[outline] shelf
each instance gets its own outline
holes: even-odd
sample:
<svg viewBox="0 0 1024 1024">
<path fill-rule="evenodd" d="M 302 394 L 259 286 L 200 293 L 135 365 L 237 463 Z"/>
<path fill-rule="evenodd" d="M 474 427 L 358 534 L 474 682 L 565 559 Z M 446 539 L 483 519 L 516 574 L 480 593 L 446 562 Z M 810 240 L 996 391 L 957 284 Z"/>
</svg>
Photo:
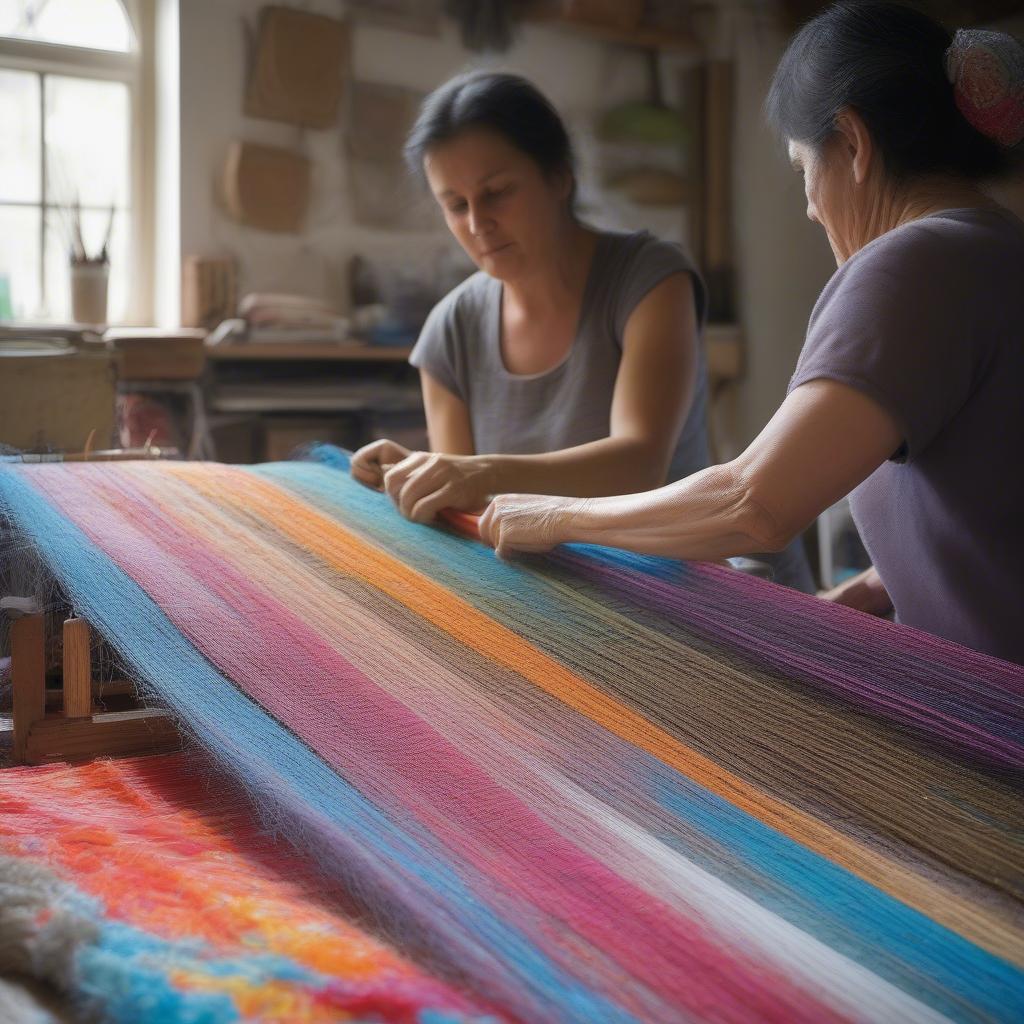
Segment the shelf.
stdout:
<svg viewBox="0 0 1024 1024">
<path fill-rule="evenodd" d="M 389 363 L 407 361 L 412 348 L 404 346 L 394 346 L 355 344 L 285 342 L 281 343 L 231 343 L 212 346 L 206 349 L 207 358 L 214 362 L 225 361 L 355 361 Z"/>
<path fill-rule="evenodd" d="M 267 383 L 263 384 L 223 384 L 213 388 L 208 398 L 209 411 L 216 413 L 269 413 L 303 412 L 333 413 L 374 411 L 384 413 L 418 412 L 423 408 L 418 386 L 412 385 L 399 387 L 378 383 L 334 383 L 321 381 Z"/>
<path fill-rule="evenodd" d="M 525 19 L 529 22 L 554 28 L 599 41 L 651 50 L 664 51 L 701 56 L 703 51 L 699 38 L 692 31 L 642 26 L 629 30 L 574 19 L 566 18 L 557 8 L 553 9 L 546 5 L 538 5 L 526 12 Z"/>
</svg>

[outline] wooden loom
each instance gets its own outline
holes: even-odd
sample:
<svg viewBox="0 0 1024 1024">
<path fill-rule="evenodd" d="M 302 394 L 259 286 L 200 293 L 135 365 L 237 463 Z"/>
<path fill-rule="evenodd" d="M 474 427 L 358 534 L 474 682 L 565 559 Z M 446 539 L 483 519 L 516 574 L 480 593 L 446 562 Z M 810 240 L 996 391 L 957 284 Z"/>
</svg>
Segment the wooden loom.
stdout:
<svg viewBox="0 0 1024 1024">
<path fill-rule="evenodd" d="M 107 1003 L 124 1019 L 146 1019 L 155 981 L 154 936 L 171 944 L 163 970 L 170 997 L 228 987 L 250 1006 L 237 968 L 212 959 L 202 976 L 178 954 L 223 927 L 219 853 L 244 832 L 266 834 L 263 867 L 278 877 L 286 868 L 268 843 L 292 844 L 314 870 L 315 890 L 393 928 L 396 942 L 519 1020 L 703 1020 L 821 1024 L 822 1020 L 935 1021 L 951 1006 L 950 1019 L 1024 1020 L 1024 984 L 1020 984 L 1018 796 L 1008 783 L 1024 760 L 1016 727 L 1022 678 L 1012 666 L 707 565 L 684 566 L 597 549 L 568 548 L 529 565 L 496 564 L 489 550 L 410 523 L 328 461 L 246 468 L 190 463 L 167 468 L 31 467 L 0 474 L 0 499 L 11 512 L 11 552 L 34 552 L 6 589 L 66 594 L 18 651 L 18 682 L 29 676 L 36 723 L 48 722 L 38 677 L 82 656 L 82 635 L 55 651 L 66 614 L 82 615 L 120 651 L 128 677 L 149 682 L 198 740 L 190 754 L 98 761 L 75 772 L 53 764 L 5 772 L 16 834 L 0 847 L 54 876 L 38 915 L 45 927 L 69 883 L 116 923 L 138 927 L 138 964 L 125 964 L 122 926 L 111 931 L 113 950 L 92 942 L 79 962 L 125 965 L 141 1000 L 125 1011 L 121 975 L 107 976 Z M 281 962 L 267 958 L 296 908 L 279 900 L 258 979 L 281 1006 Z M 249 898 L 236 932 L 243 949 L 263 908 Z M 74 669 L 67 668 L 58 706 L 74 711 Z M 234 874 L 244 899 L 261 867 L 255 862 Z M 304 917 L 290 929 L 322 966 Z M 148 897 L 149 892 L 182 893 L 189 912 Z M 108 675 L 95 641 L 86 681 Z M 124 809 L 96 802 L 109 788 L 124 797 Z M 124 890 L 139 904 L 122 914 Z M 93 969 L 79 987 L 99 988 Z"/>
<path fill-rule="evenodd" d="M 128 681 L 101 682 L 93 680 L 90 650 L 91 628 L 83 618 L 69 618 L 62 624 L 63 661 L 61 686 L 47 689 L 44 615 L 35 613 L 17 618 L 11 625 L 11 668 L 13 687 L 13 759 L 15 764 L 41 764 L 56 761 L 74 761 L 106 755 L 119 756 L 167 751 L 180 747 L 181 739 L 172 717 L 161 709 L 142 708 L 120 711 L 97 710 L 94 700 L 107 696 L 133 694 L 134 686 Z"/>
<path fill-rule="evenodd" d="M 181 746 L 180 736 L 171 717 L 159 709 L 136 708 L 119 711 L 104 711 L 96 708 L 96 701 L 109 696 L 133 696 L 136 688 L 128 680 L 93 681 L 90 651 L 91 628 L 83 618 L 70 618 L 64 622 L 62 632 L 63 658 L 61 685 L 47 688 L 44 615 L 32 611 L 12 621 L 10 633 L 12 691 L 13 764 L 34 764 L 167 751 Z M 154 446 L 152 433 L 142 447 L 96 450 L 92 447 L 96 431 L 91 431 L 81 452 L 22 454 L 19 459 L 25 463 L 156 460 L 178 456 L 177 448 Z M 32 604 L 15 598 L 15 605 Z"/>
</svg>

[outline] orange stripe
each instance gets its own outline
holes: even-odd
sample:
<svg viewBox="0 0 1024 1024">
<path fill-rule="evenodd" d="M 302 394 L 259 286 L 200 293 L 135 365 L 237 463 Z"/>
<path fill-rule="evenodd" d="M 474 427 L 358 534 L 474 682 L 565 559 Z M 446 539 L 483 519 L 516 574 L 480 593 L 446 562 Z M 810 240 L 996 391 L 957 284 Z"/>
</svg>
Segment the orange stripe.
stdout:
<svg viewBox="0 0 1024 1024">
<path fill-rule="evenodd" d="M 931 883 L 801 811 L 766 794 L 684 744 L 571 671 L 439 584 L 365 541 L 278 486 L 240 470 L 220 466 L 215 473 L 184 464 L 162 467 L 185 478 L 193 487 L 218 503 L 255 517 L 259 525 L 268 525 L 336 570 L 364 580 L 482 656 L 514 671 L 562 702 L 766 824 L 981 947 L 1017 965 L 1024 966 L 1021 935 L 1000 918 Z"/>
</svg>

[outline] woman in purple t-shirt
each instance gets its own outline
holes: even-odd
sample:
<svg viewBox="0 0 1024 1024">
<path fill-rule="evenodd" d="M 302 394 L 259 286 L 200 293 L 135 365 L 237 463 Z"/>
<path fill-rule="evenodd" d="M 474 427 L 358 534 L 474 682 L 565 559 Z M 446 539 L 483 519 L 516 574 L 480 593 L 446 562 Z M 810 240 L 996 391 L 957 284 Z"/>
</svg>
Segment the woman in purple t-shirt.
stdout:
<svg viewBox="0 0 1024 1024">
<path fill-rule="evenodd" d="M 786 141 L 793 166 L 804 177 L 808 217 L 824 228 L 839 266 L 815 307 L 787 400 L 742 456 L 655 491 L 621 497 L 581 499 L 506 494 L 495 499 L 482 520 L 483 535 L 498 551 L 543 550 L 565 541 L 587 541 L 680 558 L 715 559 L 783 546 L 846 493 L 875 567 L 831 598 L 876 614 L 894 609 L 897 620 L 1008 660 L 1024 662 L 1024 546 L 1019 542 L 1024 475 L 1024 224 L 985 195 L 979 183 L 1020 166 L 1024 136 L 1024 45 L 1004 33 L 969 31 L 951 36 L 929 17 L 896 3 L 872 1 L 834 6 L 807 24 L 794 38 L 776 70 L 766 108 Z"/>
</svg>

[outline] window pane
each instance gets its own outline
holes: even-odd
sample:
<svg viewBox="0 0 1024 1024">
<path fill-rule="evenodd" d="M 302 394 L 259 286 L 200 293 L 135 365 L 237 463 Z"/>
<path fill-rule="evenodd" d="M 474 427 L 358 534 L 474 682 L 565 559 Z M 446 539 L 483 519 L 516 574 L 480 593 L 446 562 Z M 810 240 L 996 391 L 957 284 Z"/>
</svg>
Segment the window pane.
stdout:
<svg viewBox="0 0 1024 1024">
<path fill-rule="evenodd" d="M 132 33 L 125 11 L 119 0 L 0 0 L 0 35 L 68 45 L 125 52 L 132 48 Z"/>
<path fill-rule="evenodd" d="M 46 320 L 71 321 L 68 219 L 62 211 L 51 209 L 47 211 L 46 262 Z M 110 264 L 108 291 L 108 322 L 115 323 L 124 320 L 130 276 L 128 262 L 128 229 L 130 218 L 127 211 L 117 210 L 115 215 L 108 253 Z M 107 226 L 109 210 L 82 210 L 82 232 L 87 254 L 91 257 L 99 253 Z"/>
<path fill-rule="evenodd" d="M 15 319 L 33 319 L 40 315 L 40 208 L 10 207 L 0 206 L 0 274 L 7 277 Z"/>
<path fill-rule="evenodd" d="M 45 79 L 45 140 L 47 163 L 47 201 L 62 204 L 72 203 L 76 196 L 84 206 L 129 206 L 129 91 L 124 83 L 47 75 Z"/>
<path fill-rule="evenodd" d="M 40 79 L 37 73 L 6 70 L 0 70 L 0 165 L 0 202 L 12 201 L 41 202 L 40 131 L 39 96 Z"/>
</svg>

